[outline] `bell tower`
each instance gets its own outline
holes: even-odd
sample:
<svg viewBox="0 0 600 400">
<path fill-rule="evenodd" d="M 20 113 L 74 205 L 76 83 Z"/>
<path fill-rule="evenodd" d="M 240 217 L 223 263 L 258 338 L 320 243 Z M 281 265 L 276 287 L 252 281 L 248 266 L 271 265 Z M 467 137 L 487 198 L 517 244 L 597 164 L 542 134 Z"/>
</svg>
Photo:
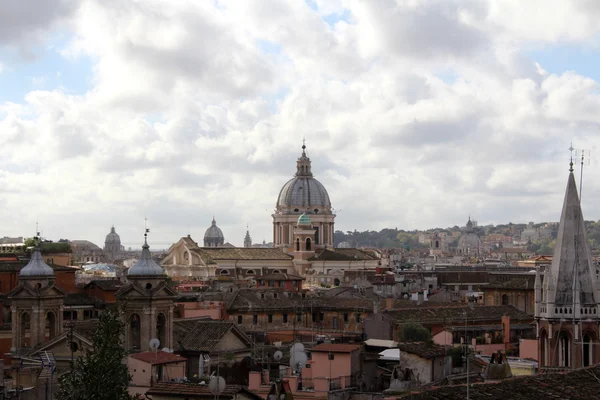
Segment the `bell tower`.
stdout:
<svg viewBox="0 0 600 400">
<path fill-rule="evenodd" d="M 173 349 L 173 321 L 174 301 L 176 294 L 167 284 L 167 276 L 164 270 L 152 259 L 147 240 L 148 229 L 146 229 L 140 259 L 127 273 L 127 278 L 130 283 L 119 290 L 116 294 L 118 300 L 122 304 L 126 329 L 125 346 L 128 351 L 150 351 L 149 344 L 150 340 L 155 338 L 160 341 L 160 347 Z"/>
<path fill-rule="evenodd" d="M 6 295 L 11 302 L 12 334 L 11 353 L 17 353 L 24 349 L 29 349 L 53 339 L 63 332 L 63 309 L 66 292 L 55 285 L 55 271 L 43 261 L 40 250 L 38 237 L 37 242 L 27 265 L 19 271 L 19 285 Z"/>
</svg>

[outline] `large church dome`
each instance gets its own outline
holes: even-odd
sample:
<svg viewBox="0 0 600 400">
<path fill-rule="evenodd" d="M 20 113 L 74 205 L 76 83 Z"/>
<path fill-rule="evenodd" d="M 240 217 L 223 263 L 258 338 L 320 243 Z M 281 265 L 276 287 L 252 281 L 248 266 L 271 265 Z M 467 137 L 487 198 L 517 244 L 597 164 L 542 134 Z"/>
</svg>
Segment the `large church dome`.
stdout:
<svg viewBox="0 0 600 400">
<path fill-rule="evenodd" d="M 216 221 L 214 217 L 213 218 L 211 225 L 206 231 L 204 237 L 204 247 L 216 247 L 224 245 L 224 236 L 222 230 L 216 225 Z"/>
<path fill-rule="evenodd" d="M 105 244 L 109 244 L 118 243 L 120 246 L 120 242 L 121 244 L 120 236 L 116 233 L 114 225 L 113 227 L 112 225 L 110 233 L 106 236 L 105 243 Z"/>
<path fill-rule="evenodd" d="M 314 178 L 311 169 L 311 162 L 305 153 L 306 146 L 302 145 L 302 156 L 297 160 L 297 171 L 294 177 L 284 185 L 279 194 L 277 202 L 277 207 L 280 211 L 295 212 L 299 213 L 306 212 L 311 214 L 316 213 L 331 213 L 331 202 L 327 190 L 318 180 Z"/>
</svg>

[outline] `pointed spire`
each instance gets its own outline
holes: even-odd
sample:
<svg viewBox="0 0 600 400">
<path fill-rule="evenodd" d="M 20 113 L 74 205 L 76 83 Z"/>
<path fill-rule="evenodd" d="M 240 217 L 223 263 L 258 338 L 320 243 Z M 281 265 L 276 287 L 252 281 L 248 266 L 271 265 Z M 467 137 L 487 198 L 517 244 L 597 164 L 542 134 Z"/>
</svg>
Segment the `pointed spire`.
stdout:
<svg viewBox="0 0 600 400">
<path fill-rule="evenodd" d="M 145 222 L 144 243 L 142 246 L 142 250 L 140 258 L 136 264 L 128 271 L 127 276 L 163 276 L 164 272 L 163 268 L 153 261 L 151 255 L 147 241 L 147 237 L 150 230 L 146 226 L 147 218 L 145 218 Z"/>
<path fill-rule="evenodd" d="M 594 305 L 600 300 L 600 296 L 595 293 L 596 285 L 595 269 L 592 264 L 591 254 L 587 240 L 587 235 L 585 230 L 584 221 L 574 175 L 571 167 L 569 174 L 557 236 L 556 245 L 550 269 L 546 272 L 547 289 L 555 288 L 555 293 L 548 292 L 548 301 L 557 305 L 573 306 L 577 304 L 588 305 Z"/>
</svg>

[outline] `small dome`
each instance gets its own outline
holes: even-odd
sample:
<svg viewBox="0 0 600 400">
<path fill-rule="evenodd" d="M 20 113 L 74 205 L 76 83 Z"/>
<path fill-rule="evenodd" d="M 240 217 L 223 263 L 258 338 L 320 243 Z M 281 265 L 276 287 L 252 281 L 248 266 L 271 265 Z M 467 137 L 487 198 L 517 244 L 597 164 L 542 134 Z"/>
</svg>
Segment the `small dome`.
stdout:
<svg viewBox="0 0 600 400">
<path fill-rule="evenodd" d="M 116 243 L 121 244 L 120 237 L 116 232 L 114 226 L 112 226 L 111 229 L 110 233 L 106 236 L 105 243 L 105 244 Z"/>
<path fill-rule="evenodd" d="M 130 276 L 164 276 L 164 270 L 158 264 L 152 260 L 150 251 L 146 239 L 142 249 L 141 257 L 133 267 L 129 269 L 127 275 Z"/>
<path fill-rule="evenodd" d="M 303 213 L 298 219 L 298 225 L 311 225 L 311 220 L 309 216 L 307 214 Z"/>
<path fill-rule="evenodd" d="M 33 252 L 30 259 L 29 263 L 19 271 L 19 276 L 23 277 L 46 276 L 54 276 L 54 270 L 43 261 L 39 248 L 36 247 Z"/>
<path fill-rule="evenodd" d="M 211 225 L 206 231 L 204 237 L 204 239 L 209 239 L 213 240 L 218 239 L 224 239 L 224 236 L 222 231 L 216 224 L 214 217 L 213 218 Z"/>
</svg>

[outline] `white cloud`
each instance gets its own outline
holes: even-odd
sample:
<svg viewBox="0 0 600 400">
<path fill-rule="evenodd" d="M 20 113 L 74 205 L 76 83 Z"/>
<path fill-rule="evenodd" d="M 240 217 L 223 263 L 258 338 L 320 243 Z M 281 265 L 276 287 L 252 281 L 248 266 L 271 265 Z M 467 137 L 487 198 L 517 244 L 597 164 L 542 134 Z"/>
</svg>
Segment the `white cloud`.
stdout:
<svg viewBox="0 0 600 400">
<path fill-rule="evenodd" d="M 462 224 L 470 213 L 482 223 L 558 219 L 570 141 L 590 148 L 598 144 L 598 81 L 574 73 L 550 74 L 523 54 L 533 45 L 566 41 L 587 46 L 597 33 L 593 3 L 555 4 L 563 15 L 559 21 L 539 2 L 534 4 L 483 2 L 358 1 L 314 2 L 316 11 L 305 2 L 229 1 L 209 2 L 152 0 L 148 2 L 86 0 L 73 7 L 39 11 L 49 18 L 25 17 L 19 25 L 36 36 L 0 35 L 0 40 L 26 49 L 43 32 L 67 31 L 72 38 L 66 48 L 55 50 L 72 60 L 84 55 L 94 60 L 92 89 L 77 97 L 61 89 L 30 91 L 22 104 L 0 104 L 0 145 L 5 156 L 0 161 L 0 220 L 4 229 L 0 234 L 23 235 L 39 219 L 47 236 L 100 240 L 114 223 L 126 243 L 139 243 L 144 215 L 150 218 L 155 243 L 165 246 L 188 233 L 200 240 L 214 213 L 228 241 L 241 245 L 248 222 L 254 241 L 271 240 L 271 214 L 279 189 L 294 172 L 302 137 L 306 136 L 315 176 L 325 184 L 338 214 L 338 229 L 422 228 Z M 600 191 L 596 172 L 590 167 L 584 202 Z M 332 26 L 321 18 L 333 15 L 345 16 Z M 590 206 L 585 217 L 598 218 Z M 266 42 L 276 51 L 263 51 Z M 578 24 L 562 24 L 570 18 Z"/>
</svg>

